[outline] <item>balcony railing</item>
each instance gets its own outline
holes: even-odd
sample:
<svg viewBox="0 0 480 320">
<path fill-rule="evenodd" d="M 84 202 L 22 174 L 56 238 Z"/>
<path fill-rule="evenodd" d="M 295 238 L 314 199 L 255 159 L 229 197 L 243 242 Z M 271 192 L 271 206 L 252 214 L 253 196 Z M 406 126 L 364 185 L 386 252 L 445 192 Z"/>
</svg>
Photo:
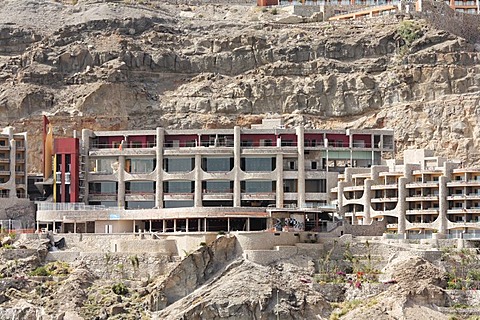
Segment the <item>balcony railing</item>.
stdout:
<svg viewBox="0 0 480 320">
<path fill-rule="evenodd" d="M 103 205 L 87 205 L 83 203 L 47 203 L 37 202 L 37 207 L 39 211 L 79 211 L 102 210 L 106 210 L 107 208 Z"/>
<path fill-rule="evenodd" d="M 156 143 L 150 142 L 146 144 L 137 145 L 139 144 L 134 144 L 124 143 L 120 148 L 119 144 L 106 143 L 104 144 L 100 143 L 96 143 L 92 144 L 91 149 L 121 149 L 128 148 L 132 149 L 139 148 L 151 148 L 156 147 Z"/>
</svg>

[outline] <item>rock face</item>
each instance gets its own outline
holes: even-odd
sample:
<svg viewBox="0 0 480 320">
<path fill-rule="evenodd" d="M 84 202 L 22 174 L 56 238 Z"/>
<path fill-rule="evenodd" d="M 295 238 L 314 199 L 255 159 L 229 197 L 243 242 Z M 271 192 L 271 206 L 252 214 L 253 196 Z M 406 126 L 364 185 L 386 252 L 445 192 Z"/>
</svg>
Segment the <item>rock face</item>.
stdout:
<svg viewBox="0 0 480 320">
<path fill-rule="evenodd" d="M 399 154 L 408 146 L 435 148 L 440 155 L 460 158 L 470 164 L 478 164 L 478 132 L 479 53 L 473 43 L 420 22 L 409 24 L 390 17 L 348 22 L 293 24 L 279 24 L 274 21 L 289 15 L 281 10 L 275 15 L 247 5 L 218 4 L 177 6 L 155 1 L 133 5 L 117 2 L 80 1 L 75 5 L 63 2 L 7 0 L 0 5 L 0 125 L 10 124 L 30 133 L 30 171 L 40 171 L 40 146 L 41 114 L 50 114 L 57 136 L 70 135 L 74 129 L 151 129 L 157 126 L 177 128 L 228 127 L 238 124 L 245 125 L 269 114 L 281 114 L 288 124 L 300 124 L 320 128 L 366 127 L 375 128 L 395 128 Z M 401 31 L 413 27 L 416 37 L 408 40 Z"/>
</svg>

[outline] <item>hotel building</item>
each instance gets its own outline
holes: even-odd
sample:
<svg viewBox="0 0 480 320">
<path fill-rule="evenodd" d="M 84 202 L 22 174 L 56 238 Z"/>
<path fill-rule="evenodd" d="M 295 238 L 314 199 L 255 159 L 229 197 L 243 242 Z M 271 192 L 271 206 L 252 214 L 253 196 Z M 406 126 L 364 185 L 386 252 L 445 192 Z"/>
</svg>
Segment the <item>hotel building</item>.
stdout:
<svg viewBox="0 0 480 320">
<path fill-rule="evenodd" d="M 45 159 L 53 158 L 51 174 L 46 174 L 42 185 L 49 201 L 38 203 L 37 226 L 67 232 L 115 233 L 142 230 L 161 232 L 178 231 L 203 231 L 264 230 L 274 226 L 276 218 L 285 219 L 295 215 L 300 230 L 313 230 L 322 224 L 327 215 L 331 219 L 335 209 L 325 207 L 329 201 L 328 190 L 337 185 L 337 176 L 349 167 L 368 167 L 380 164 L 382 156 L 394 157 L 393 130 L 323 130 L 285 127 L 279 119 L 265 119 L 263 123 L 246 128 L 194 130 L 173 130 L 165 129 L 130 131 L 95 131 L 84 129 L 80 137 L 54 139 L 53 150 Z"/>
<path fill-rule="evenodd" d="M 387 220 L 387 227 L 389 231 L 401 234 L 419 234 L 430 235 L 434 232 L 456 237 L 461 234 L 473 237 L 480 236 L 480 168 L 463 168 L 460 162 L 450 161 L 440 157 L 433 157 L 433 151 L 421 150 L 406 150 L 404 154 L 404 160 L 401 164 L 393 160 L 388 160 L 387 165 L 379 166 L 373 166 L 367 169 L 353 168 L 347 168 L 344 174 L 339 175 L 338 187 L 332 189 L 332 195 L 339 209 L 339 214 L 345 218 L 347 222 L 354 224 L 370 224 L 372 220 Z"/>
</svg>

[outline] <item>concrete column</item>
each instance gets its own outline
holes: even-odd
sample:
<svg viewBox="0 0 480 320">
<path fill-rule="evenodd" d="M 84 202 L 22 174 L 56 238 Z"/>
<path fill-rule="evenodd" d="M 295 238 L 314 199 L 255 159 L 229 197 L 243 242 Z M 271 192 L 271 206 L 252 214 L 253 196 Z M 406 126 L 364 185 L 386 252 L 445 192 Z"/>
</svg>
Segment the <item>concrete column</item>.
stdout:
<svg viewBox="0 0 480 320">
<path fill-rule="evenodd" d="M 207 218 L 204 218 L 204 232 L 208 231 L 207 230 Z"/>
<path fill-rule="evenodd" d="M 406 186 L 408 179 L 405 177 L 400 177 L 398 183 L 398 201 L 397 205 L 398 223 L 398 234 L 405 234 L 406 232 L 406 210 L 407 202 L 406 204 L 407 190 Z"/>
<path fill-rule="evenodd" d="M 283 208 L 284 199 L 284 195 L 283 182 L 284 182 L 283 175 L 283 154 L 277 154 L 276 159 L 276 169 L 277 173 L 276 188 L 276 207 L 279 208 Z"/>
<path fill-rule="evenodd" d="M 304 126 L 300 126 L 296 128 L 297 139 L 298 161 L 298 190 L 297 199 L 299 208 L 303 208 L 305 205 L 305 167 L 304 144 Z"/>
<path fill-rule="evenodd" d="M 365 225 L 369 225 L 372 223 L 371 214 L 371 188 L 373 184 L 374 181 L 370 179 L 366 179 L 365 182 L 364 190 L 365 194 L 364 201 L 364 213 L 363 224 Z"/>
<path fill-rule="evenodd" d="M 151 234 L 152 231 L 152 220 L 149 220 L 149 230 Z"/>
<path fill-rule="evenodd" d="M 197 221 L 198 227 L 198 232 L 201 232 L 201 218 L 198 218 L 198 223 Z"/>
<path fill-rule="evenodd" d="M 250 219 L 248 216 L 247 220 L 246 227 L 247 230 L 245 231 L 250 231 Z"/>
<path fill-rule="evenodd" d="M 165 233 L 166 231 L 166 220 L 164 219 L 165 220 L 161 220 L 163 221 L 162 226 L 162 232 Z"/>
<path fill-rule="evenodd" d="M 164 132 L 163 128 L 156 128 L 156 173 L 155 198 L 155 208 L 163 208 L 163 154 L 164 136 Z"/>
<path fill-rule="evenodd" d="M 135 233 L 135 220 L 133 220 L 133 223 L 132 228 L 133 226 L 132 232 Z"/>
<path fill-rule="evenodd" d="M 230 219 L 231 218 L 227 217 L 227 232 L 230 232 Z"/>
<path fill-rule="evenodd" d="M 10 180 L 8 184 L 9 194 L 9 198 L 17 198 L 16 189 L 16 143 L 13 136 L 13 132 L 11 127 L 7 127 L 8 131 L 10 144 Z M 25 162 L 27 162 L 27 159 L 25 159 Z M 54 175 L 55 173 L 55 167 L 54 169 Z"/>
<path fill-rule="evenodd" d="M 194 193 L 194 206 L 197 207 L 202 207 L 202 176 L 201 159 L 201 155 L 196 153 L 195 158 L 195 172 Z"/>
<path fill-rule="evenodd" d="M 241 183 L 240 179 L 241 169 L 241 132 L 240 127 L 236 126 L 234 128 L 234 190 L 233 207 L 241 207 Z"/>
<path fill-rule="evenodd" d="M 76 235 L 77 231 L 77 224 L 75 220 L 74 225 L 74 232 Z M 47 228 L 48 230 L 48 226 L 47 224 Z"/>
<path fill-rule="evenodd" d="M 174 222 L 173 227 L 173 232 L 176 232 L 177 230 L 177 223 L 176 219 L 173 219 L 173 224 Z"/>
<path fill-rule="evenodd" d="M 448 208 L 447 197 L 448 193 L 447 182 L 447 177 L 445 176 L 440 176 L 439 179 L 439 225 L 438 232 L 441 234 L 446 234 L 447 232 L 447 212 Z"/>
<path fill-rule="evenodd" d="M 80 144 L 80 152 L 84 162 L 83 166 L 84 170 L 83 175 L 84 173 L 83 194 L 83 202 L 88 204 L 89 192 L 89 177 L 90 167 L 89 158 L 90 140 L 90 136 L 91 130 L 87 129 L 82 129 L 81 139 Z"/>
<path fill-rule="evenodd" d="M 186 222 L 186 232 L 189 232 L 189 220 L 187 217 Z"/>
<path fill-rule="evenodd" d="M 125 207 L 125 183 L 124 179 L 125 167 L 125 156 L 119 156 L 118 161 L 119 161 L 118 178 L 118 184 L 117 197 L 118 207 Z"/>
<path fill-rule="evenodd" d="M 345 220 L 345 210 L 343 202 L 344 187 L 346 186 L 346 182 L 344 181 L 339 181 L 338 184 L 337 189 L 338 187 L 337 199 L 338 213 L 341 218 Z"/>
</svg>

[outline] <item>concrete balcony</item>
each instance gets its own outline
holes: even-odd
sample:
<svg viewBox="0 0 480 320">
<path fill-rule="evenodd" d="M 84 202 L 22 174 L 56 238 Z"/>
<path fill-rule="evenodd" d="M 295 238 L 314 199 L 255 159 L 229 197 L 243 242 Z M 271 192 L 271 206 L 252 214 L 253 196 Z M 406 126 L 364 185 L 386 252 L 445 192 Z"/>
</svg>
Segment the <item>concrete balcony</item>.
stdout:
<svg viewBox="0 0 480 320">
<path fill-rule="evenodd" d="M 434 229 L 434 228 L 431 222 L 427 223 L 428 222 L 420 223 L 422 222 L 409 223 L 407 220 L 407 225 L 406 229 L 408 230 L 419 229 Z"/>
<path fill-rule="evenodd" d="M 469 208 L 455 208 L 449 209 L 447 210 L 447 214 L 466 214 L 479 213 L 480 215 L 480 208 L 478 207 L 473 207 Z"/>
<path fill-rule="evenodd" d="M 387 224 L 386 228 L 389 229 L 396 229 L 397 231 L 398 227 L 398 224 Z"/>
<path fill-rule="evenodd" d="M 298 196 L 298 193 L 296 192 L 285 192 L 284 195 L 284 200 L 297 200 Z"/>
<path fill-rule="evenodd" d="M 10 159 L 8 158 L 0 158 L 0 163 L 10 163 Z"/>
<path fill-rule="evenodd" d="M 146 193 L 138 192 L 134 192 L 130 193 L 127 191 L 125 196 L 125 200 L 128 201 L 154 201 L 155 199 L 155 194 L 152 192 L 144 192 Z"/>
<path fill-rule="evenodd" d="M 396 184 L 390 184 L 386 185 L 372 185 L 371 189 L 373 190 L 377 190 L 392 189 L 397 189 L 398 187 L 398 185 Z"/>
<path fill-rule="evenodd" d="M 311 201 L 320 200 L 327 200 L 327 193 L 305 193 L 305 200 Z"/>
<path fill-rule="evenodd" d="M 410 210 L 406 210 L 406 214 L 409 215 L 435 215 L 439 214 L 439 210 L 438 209 L 434 209 L 430 208 L 428 209 L 422 209 Z"/>
<path fill-rule="evenodd" d="M 122 155 L 125 156 L 148 155 L 155 157 L 156 155 L 156 149 L 154 148 L 124 148 L 121 150 L 118 148 L 110 148 L 108 149 L 91 149 L 89 152 L 89 156 L 118 156 Z"/>
<path fill-rule="evenodd" d="M 362 191 L 364 190 L 364 186 L 362 185 L 358 186 L 352 186 L 346 187 L 345 186 L 344 191 Z"/>
<path fill-rule="evenodd" d="M 220 192 L 210 192 L 206 193 L 203 193 L 202 195 L 202 199 L 205 200 L 233 200 L 233 193 L 231 192 L 222 193 Z"/>
<path fill-rule="evenodd" d="M 428 181 L 426 182 L 422 182 L 410 183 L 405 186 L 408 188 L 414 188 L 429 187 L 438 188 L 439 184 L 439 182 L 437 181 Z"/>
<path fill-rule="evenodd" d="M 438 201 L 439 199 L 438 195 L 427 195 L 421 196 L 423 195 L 418 195 L 414 196 L 406 197 L 406 201 Z"/>
<path fill-rule="evenodd" d="M 376 203 L 393 202 L 398 202 L 398 198 L 396 197 L 387 197 L 385 198 L 372 198 L 371 201 L 372 203 Z"/>
<path fill-rule="evenodd" d="M 275 200 L 275 193 L 273 192 L 266 192 L 264 193 L 242 193 L 241 198 L 241 200 Z"/>
<path fill-rule="evenodd" d="M 163 197 L 165 201 L 170 200 L 193 200 L 194 198 L 194 193 L 164 193 L 164 195 Z"/>
<path fill-rule="evenodd" d="M 89 201 L 117 201 L 117 194 L 115 193 L 89 193 L 88 197 Z"/>
</svg>

